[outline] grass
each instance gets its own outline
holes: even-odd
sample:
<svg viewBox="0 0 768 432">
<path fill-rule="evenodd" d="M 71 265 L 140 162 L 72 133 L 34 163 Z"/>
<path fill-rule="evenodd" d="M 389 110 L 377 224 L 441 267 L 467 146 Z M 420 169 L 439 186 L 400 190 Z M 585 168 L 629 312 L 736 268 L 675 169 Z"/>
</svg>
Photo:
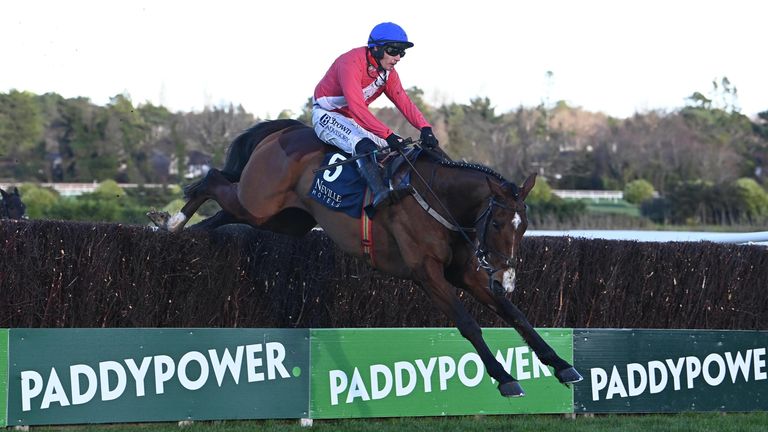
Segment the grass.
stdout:
<svg viewBox="0 0 768 432">
<path fill-rule="evenodd" d="M 666 431 L 685 432 L 713 431 L 722 432 L 755 432 L 768 430 L 768 412 L 755 412 L 751 413 L 704 413 L 578 416 L 571 418 L 559 415 L 478 416 L 375 419 L 316 420 L 311 428 L 301 427 L 296 420 L 232 421 L 208 422 L 197 422 L 189 426 L 181 428 L 175 423 L 41 427 L 31 427 L 35 431 L 62 431 L 66 432 L 87 431 L 121 432 L 125 431 L 170 432 L 283 432 L 300 431 L 304 432 L 347 431 L 373 432 L 430 431 L 482 431 L 591 432 L 624 431 L 629 432 Z"/>
</svg>

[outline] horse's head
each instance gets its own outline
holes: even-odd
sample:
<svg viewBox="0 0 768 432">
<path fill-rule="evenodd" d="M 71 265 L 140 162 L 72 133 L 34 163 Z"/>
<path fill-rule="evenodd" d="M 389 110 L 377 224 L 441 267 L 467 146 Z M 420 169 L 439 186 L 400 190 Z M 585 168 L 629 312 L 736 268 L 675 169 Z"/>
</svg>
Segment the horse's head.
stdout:
<svg viewBox="0 0 768 432">
<path fill-rule="evenodd" d="M 521 242 L 528 225 L 525 199 L 535 184 L 536 174 L 532 174 L 524 182 L 522 188 L 518 188 L 514 183 L 500 183 L 487 179 L 491 194 L 487 206 L 477 219 L 477 255 L 478 265 L 489 274 L 489 286 L 493 292 L 510 292 L 514 290 L 516 278 L 515 269 Z"/>
<path fill-rule="evenodd" d="M 25 216 L 26 206 L 22 201 L 18 189 L 14 187 L 13 192 L 9 193 L 0 188 L 0 194 L 2 194 L 2 202 L 0 202 L 0 218 L 17 219 L 21 219 Z"/>
</svg>

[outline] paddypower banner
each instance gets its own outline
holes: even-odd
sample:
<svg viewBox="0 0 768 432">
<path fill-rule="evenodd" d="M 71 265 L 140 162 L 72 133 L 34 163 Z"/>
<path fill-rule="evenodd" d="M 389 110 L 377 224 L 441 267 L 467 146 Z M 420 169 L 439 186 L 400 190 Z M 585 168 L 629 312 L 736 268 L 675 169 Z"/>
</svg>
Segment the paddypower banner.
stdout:
<svg viewBox="0 0 768 432">
<path fill-rule="evenodd" d="M 578 329 L 574 331 L 575 365 L 585 377 L 584 381 L 575 385 L 575 412 L 623 412 L 740 411 L 768 410 L 768 369 L 767 364 L 768 332 L 758 331 L 658 330 Z"/>
<path fill-rule="evenodd" d="M 308 416 L 309 374 L 309 330 L 295 329 L 11 329 L 9 339 L 10 352 L 9 361 L 8 424 L 15 425 L 164 421 L 209 419 L 299 418 Z"/>
<path fill-rule="evenodd" d="M 518 378 L 527 395 L 522 398 L 502 398 L 471 344 L 452 328 L 400 328 L 392 329 L 7 329 L 0 329 L 0 426 L 230 419 L 391 417 L 489 414 L 720 411 L 768 411 L 768 331 L 748 331 L 585 329 L 539 329 L 541 336 L 565 359 L 572 362 L 586 379 L 570 388 L 561 385 L 513 329 L 486 328 L 482 334 L 495 356 L 512 375 Z"/>
<path fill-rule="evenodd" d="M 566 413 L 573 410 L 573 391 L 559 383 L 551 369 L 543 364 L 513 329 L 484 328 L 483 336 L 496 357 L 512 375 L 518 379 L 526 392 L 523 398 L 505 398 L 501 396 L 471 344 L 457 330 L 439 328 L 401 329 L 318 329 L 311 332 L 312 379 L 311 386 L 311 418 L 324 418 L 464 415 L 471 414 Z M 572 331 L 568 329 L 539 329 L 542 336 L 563 358 L 570 361 L 572 357 Z"/>
</svg>

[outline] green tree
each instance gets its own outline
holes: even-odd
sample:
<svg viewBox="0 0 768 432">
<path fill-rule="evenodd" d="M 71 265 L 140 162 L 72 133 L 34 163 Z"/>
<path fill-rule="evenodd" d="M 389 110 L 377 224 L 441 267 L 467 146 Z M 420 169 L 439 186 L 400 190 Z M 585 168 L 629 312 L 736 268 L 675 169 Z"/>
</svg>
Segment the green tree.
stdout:
<svg viewBox="0 0 768 432">
<path fill-rule="evenodd" d="M 480 117 L 488 121 L 494 121 L 498 119 L 495 113 L 495 108 L 491 104 L 491 100 L 487 97 L 482 98 L 478 97 L 470 100 L 470 104 L 467 108 L 467 110 L 477 113 L 481 116 Z"/>
<path fill-rule="evenodd" d="M 174 121 L 171 126 L 171 140 L 174 147 L 173 151 L 175 156 L 175 170 L 178 177 L 178 181 L 182 181 L 184 179 L 185 163 L 185 156 L 187 152 L 187 144 L 186 140 L 179 131 L 179 126 L 178 122 Z"/>
<path fill-rule="evenodd" d="M 753 129 L 757 135 L 764 139 L 764 140 L 768 140 L 768 110 L 758 112 L 757 117 L 757 121 L 753 123 Z"/>
<path fill-rule="evenodd" d="M 40 108 L 34 94 L 12 90 L 6 94 L 0 94 L 0 159 L 13 160 L 13 172 L 0 174 L 0 177 L 28 178 L 36 175 L 41 169 L 44 161 L 42 149 L 43 119 Z"/>
<path fill-rule="evenodd" d="M 465 132 L 465 114 L 462 106 L 455 103 L 441 108 L 443 114 L 446 119 L 448 127 L 448 139 L 446 143 L 440 144 L 450 153 L 465 156 L 471 152 L 471 144 L 467 138 Z"/>
<path fill-rule="evenodd" d="M 740 178 L 735 182 L 737 188 L 746 208 L 747 217 L 751 219 L 758 217 L 768 216 L 768 194 L 754 179 L 748 178 Z"/>
<path fill-rule="evenodd" d="M 281 110 L 277 117 L 277 119 L 292 119 L 296 117 L 293 111 L 289 109 L 285 109 Z"/>
<path fill-rule="evenodd" d="M 32 219 L 41 219 L 47 217 L 50 210 L 59 200 L 59 196 L 57 192 L 49 189 L 40 187 L 32 183 L 25 183 L 21 185 L 20 190 L 26 209 L 27 216 Z"/>
<path fill-rule="evenodd" d="M 651 183 L 643 179 L 637 179 L 626 184 L 624 191 L 624 199 L 631 204 L 640 204 L 645 201 L 651 199 L 654 195 L 655 191 Z"/>
<path fill-rule="evenodd" d="M 548 202 L 552 200 L 553 194 L 552 189 L 547 180 L 543 177 L 539 176 L 536 180 L 535 186 L 530 192 L 527 198 L 527 201 L 538 202 Z"/>
<path fill-rule="evenodd" d="M 28 92 L 20 92 L 12 89 L 8 94 L 0 94 L 0 154 L 13 156 L 25 153 L 35 149 L 42 137 L 43 127 L 43 120 L 39 106 L 34 95 Z"/>
<path fill-rule="evenodd" d="M 144 113 L 151 117 L 158 115 L 163 116 L 162 112 L 151 107 L 143 111 L 135 107 L 127 95 L 120 94 L 111 98 L 105 112 L 106 120 L 105 131 L 102 139 L 105 152 L 99 155 L 99 159 L 105 159 L 108 153 L 116 161 L 115 172 L 102 174 L 96 179 L 101 180 L 120 177 L 125 181 L 132 179 L 138 182 L 143 182 L 152 176 L 149 160 L 150 152 L 148 148 L 150 127 L 146 122 L 142 114 Z M 157 122 L 157 117 L 151 119 Z"/>
<path fill-rule="evenodd" d="M 111 199 L 120 198 L 125 196 L 125 192 L 118 184 L 115 180 L 108 180 L 102 181 L 93 193 L 95 197 L 103 199 Z"/>
<path fill-rule="evenodd" d="M 712 100 L 708 98 L 700 92 L 696 91 L 687 98 L 686 99 L 690 102 L 692 106 L 704 109 L 710 109 L 712 104 Z"/>
<path fill-rule="evenodd" d="M 428 121 L 432 121 L 432 110 L 430 106 L 426 104 L 423 97 L 425 92 L 420 88 L 415 86 L 405 90 L 411 100 L 418 109 L 424 114 Z"/>
<path fill-rule="evenodd" d="M 101 180 L 114 177 L 117 173 L 120 147 L 115 144 L 117 132 L 109 133 L 115 129 L 116 122 L 109 123 L 109 114 L 106 108 L 94 106 L 87 98 L 65 99 L 60 107 L 62 122 L 67 126 L 60 147 L 65 169 L 65 181 L 86 181 Z"/>
</svg>

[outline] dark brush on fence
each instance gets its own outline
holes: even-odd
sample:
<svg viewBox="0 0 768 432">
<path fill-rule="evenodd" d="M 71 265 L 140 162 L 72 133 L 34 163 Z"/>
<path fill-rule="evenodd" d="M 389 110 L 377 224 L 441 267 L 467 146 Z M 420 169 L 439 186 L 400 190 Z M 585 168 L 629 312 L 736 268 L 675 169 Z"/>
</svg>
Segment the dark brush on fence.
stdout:
<svg viewBox="0 0 768 432">
<path fill-rule="evenodd" d="M 319 231 L 298 239 L 236 226 L 209 233 L 186 231 L 180 234 L 157 232 L 141 226 L 43 221 L 4 221 L 0 221 L 0 327 L 438 327 L 451 326 L 414 283 L 392 278 L 371 270 L 363 260 L 343 254 Z M 525 238 L 516 292 L 509 294 L 537 327 L 682 328 L 768 330 L 768 250 L 762 247 L 697 243 L 650 243 L 547 237 Z M 463 299 L 483 327 L 507 327 L 465 295 Z"/>
</svg>

